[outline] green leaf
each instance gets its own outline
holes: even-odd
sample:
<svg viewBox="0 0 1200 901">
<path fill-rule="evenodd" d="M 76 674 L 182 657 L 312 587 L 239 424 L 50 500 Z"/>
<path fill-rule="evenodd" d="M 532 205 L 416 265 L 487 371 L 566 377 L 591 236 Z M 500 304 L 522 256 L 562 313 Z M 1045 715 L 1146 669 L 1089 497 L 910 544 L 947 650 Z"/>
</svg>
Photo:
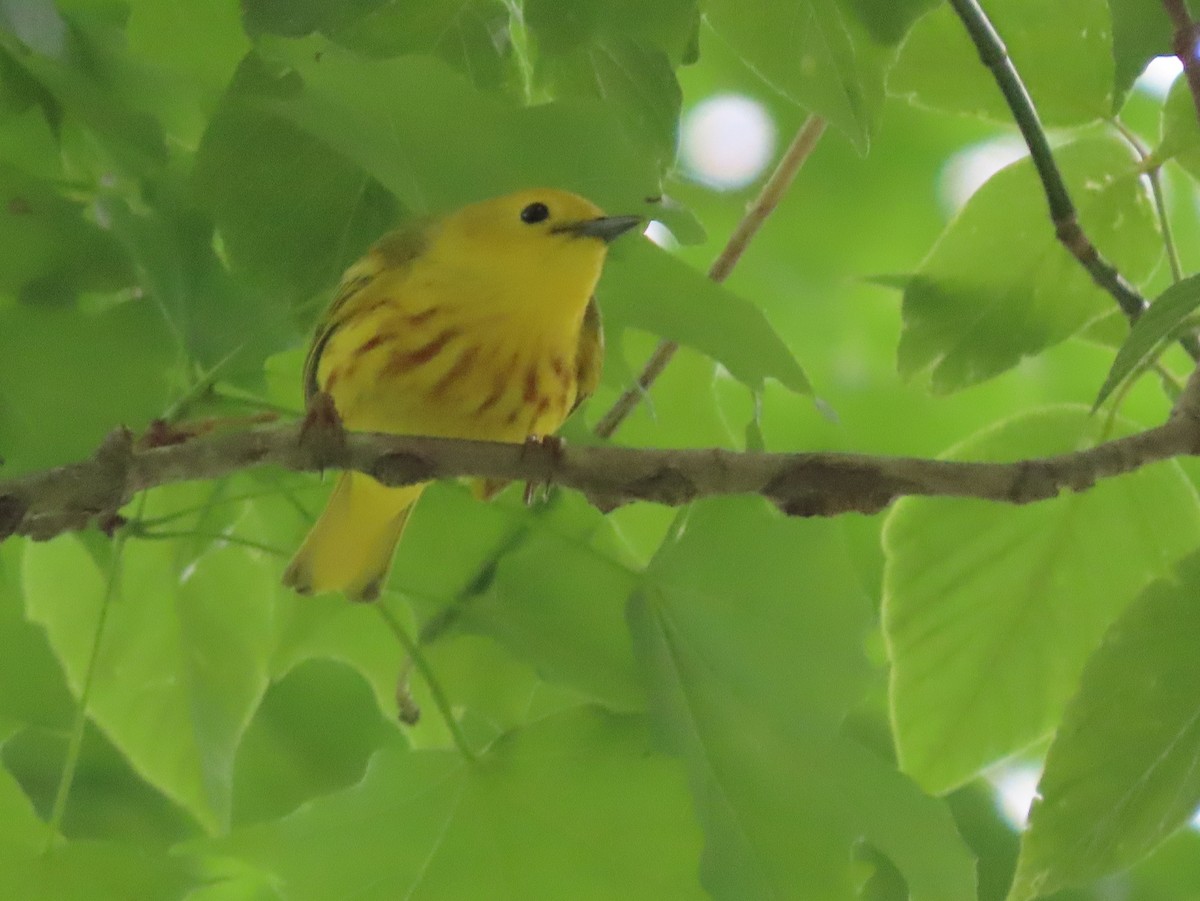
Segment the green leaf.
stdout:
<svg viewBox="0 0 1200 901">
<path fill-rule="evenodd" d="M 1164 343 L 1175 336 L 1180 326 L 1200 304 L 1200 277 L 1192 276 L 1170 286 L 1155 300 L 1132 328 L 1117 354 L 1093 405 L 1093 410 L 1097 409 L 1116 387 L 1132 375 L 1138 374 L 1162 353 Z"/>
<path fill-rule="evenodd" d="M 119 64 L 114 61 L 121 34 L 103 15 L 81 16 L 70 31 L 70 40 L 62 57 L 52 57 L 29 52 L 8 33 L 0 28 L 0 66 L 17 70 L 34 83 L 45 99 L 52 99 L 58 113 L 83 126 L 113 164 L 130 173 L 158 172 L 166 161 L 167 152 L 161 125 L 154 117 L 138 108 L 123 85 Z"/>
<path fill-rule="evenodd" d="M 759 309 L 716 284 L 668 252 L 647 241 L 631 241 L 615 248 L 598 292 L 607 330 L 618 335 L 623 328 L 636 327 L 697 349 L 724 365 L 733 376 L 754 390 L 760 389 L 766 378 L 774 378 L 792 390 L 806 395 L 813 392 L 806 376 L 789 349 Z"/>
<path fill-rule="evenodd" d="M 28 618 L 43 626 L 75 696 L 80 694 L 98 628 L 103 627 L 87 712 L 145 779 L 179 804 L 209 830 L 218 831 L 228 822 L 231 802 L 234 751 L 265 687 L 274 576 L 240 549 L 217 548 L 197 559 L 181 574 L 183 564 L 169 543 L 128 540 L 121 553 L 119 585 L 113 598 L 105 605 L 109 573 L 102 572 L 76 539 L 63 537 L 51 543 L 26 546 L 23 573 Z M 229 614 L 228 598 L 239 598 L 236 616 Z"/>
<path fill-rule="evenodd" d="M 369 62 L 319 41 L 272 44 L 262 49 L 298 74 L 304 87 L 287 97 L 263 96 L 261 109 L 282 115 L 359 166 L 414 212 L 442 210 L 485 197 L 540 184 L 551 184 L 584 194 L 606 209 L 640 212 L 644 198 L 658 195 L 659 169 L 627 138 L 618 115 L 598 101 L 557 102 L 526 108 L 478 91 L 440 61 L 419 56 Z"/>
<path fill-rule="evenodd" d="M 189 360 L 206 371 L 217 371 L 224 380 L 261 375 L 263 362 L 272 352 L 291 343 L 295 337 L 290 315 L 292 297 L 265 291 L 252 291 L 232 278 L 213 248 L 211 221 L 200 212 L 179 207 L 161 195 L 158 209 L 139 215 L 116 196 L 102 199 L 101 208 L 137 266 L 143 291 L 156 302 L 185 347 Z"/>
<path fill-rule="evenodd" d="M 27 175 L 0 163 L 0 201 L 6 214 L 0 216 L 0 239 L 7 250 L 0 258 L 0 293 L 42 304 L 65 304 L 84 291 L 106 292 L 128 287 L 133 281 L 132 267 L 114 236 L 89 218 L 83 204 L 62 197 L 55 183 Z"/>
<path fill-rule="evenodd" d="M 867 28 L 876 39 L 885 44 L 895 44 L 900 42 L 917 20 L 938 6 L 938 0 L 850 0 L 844 4 Z"/>
<path fill-rule="evenodd" d="M 496 562 L 494 576 L 485 592 L 466 601 L 457 628 L 469 633 L 488 635 L 507 648 L 515 658 L 527 662 L 546 682 L 562 684 L 618 710 L 641 710 L 646 702 L 636 673 L 624 613 L 624 605 L 635 582 L 635 574 L 611 556 L 612 534 L 602 515 L 576 495 L 563 495 L 527 525 L 529 531 Z"/>
<path fill-rule="evenodd" d="M 1093 283 L 1088 273 L 1057 240 L 1046 211 L 1046 201 L 1029 159 L 1025 159 L 998 172 L 974 195 L 946 229 L 904 291 L 904 326 L 898 353 L 899 371 L 906 378 L 930 369 L 934 391 L 949 392 L 986 380 L 1068 337 L 1110 310 L 1114 301 Z M 1079 140 L 1056 149 L 1056 157 L 1078 209 L 1082 226 L 1103 256 L 1136 285 L 1149 274 L 1163 252 L 1151 206 L 1130 148 L 1116 137 Z"/>
<path fill-rule="evenodd" d="M 882 531 L 885 555 L 883 624 L 892 663 L 891 706 L 901 767 L 929 791 L 941 793 L 960 785 L 989 764 L 1033 744 L 1054 730 L 1085 666 L 1107 628 L 1150 580 L 1167 572 L 1174 561 L 1195 546 L 1200 527 L 1200 510 L 1194 490 L 1175 464 L 1166 464 L 1098 484 L 1086 492 L 1017 508 L 976 500 L 904 499 L 893 508 Z M 1099 427 L 1084 408 L 1052 408 L 1016 417 L 969 439 L 946 454 L 949 459 L 1022 459 L 1078 450 L 1095 442 Z"/>
<path fill-rule="evenodd" d="M 1194 179 L 1200 179 L 1200 130 L 1195 103 L 1185 77 L 1179 77 L 1174 82 L 1162 109 L 1160 142 L 1153 155 L 1153 161 L 1160 164 L 1169 159 L 1174 159 Z"/>
<path fill-rule="evenodd" d="M 1114 63 L 1114 93 L 1113 112 L 1117 112 L 1133 84 L 1153 58 L 1171 54 L 1173 30 L 1162 3 L 1144 0 L 1108 0 L 1112 23 L 1112 39 Z"/>
<path fill-rule="evenodd" d="M 897 12 L 882 12 L 882 4 L 869 0 L 786 0 L 747 14 L 745 6 L 736 0 L 705 0 L 706 21 L 762 78 L 790 99 L 830 121 L 849 137 L 859 151 L 865 154 L 877 129 L 884 98 L 884 76 L 894 57 L 894 45 L 904 24 L 932 3 L 919 0 L 895 4 Z"/>
<path fill-rule="evenodd" d="M 389 0 L 362 16 L 327 33 L 337 43 L 357 51 L 368 57 L 390 57 L 405 54 L 428 53 L 437 56 L 470 78 L 477 88 L 498 88 L 511 75 L 512 55 L 511 41 L 505 39 L 510 26 L 510 11 L 501 0 Z"/>
<path fill-rule="evenodd" d="M 285 815 L 312 798 L 347 788 L 362 778 L 371 754 L 394 738 L 395 727 L 383 719 L 365 679 L 349 667 L 324 658 L 300 664 L 268 689 L 241 742 L 236 760 L 233 822 L 237 823 L 260 822 Z"/>
<path fill-rule="evenodd" d="M 620 116 L 626 133 L 643 145 L 657 167 L 664 170 L 673 162 L 676 150 L 676 139 L 682 96 L 669 59 L 664 51 L 644 45 L 624 35 L 612 35 L 597 38 L 569 52 L 541 59 L 537 71 L 540 87 L 552 96 L 561 98 L 580 97 L 600 100 Z"/>
<path fill-rule="evenodd" d="M 198 151 L 191 183 L 195 202 L 213 216 L 232 265 L 255 288 L 285 307 L 331 289 L 345 268 L 395 222 L 400 211 L 393 197 L 356 165 L 285 118 L 265 114 L 259 104 L 264 94 L 292 91 L 287 80 L 274 80 L 252 56 L 214 114 Z"/>
<path fill-rule="evenodd" d="M 123 65 L 121 88 L 159 119 L 168 136 L 193 150 L 218 100 L 251 45 L 236 4 L 211 3 L 182 5 L 166 0 L 122 0 L 128 12 L 120 58 Z"/>
<path fill-rule="evenodd" d="M 1195 602 L 1200 586 L 1200 556 L 1194 554 L 1181 562 L 1170 578 L 1152 583 L 1114 624 L 1084 670 L 1079 693 L 1071 700 L 1050 750 L 1024 838 L 1010 900 L 1026 901 L 1068 886 L 1087 882 L 1135 863 L 1190 819 L 1200 801 L 1200 659 L 1195 652 L 1195 636 L 1200 633 L 1200 609 Z"/>
<path fill-rule="evenodd" d="M 651 5 L 634 0 L 596 0 L 582 5 L 571 0 L 528 0 L 523 6 L 525 23 L 537 39 L 539 54 L 553 56 L 569 54 L 590 42 L 601 40 L 606 36 L 623 35 L 647 47 L 651 46 L 661 49 L 669 58 L 672 69 L 685 62 L 693 41 L 699 15 L 697 0 L 662 0 Z"/>
<path fill-rule="evenodd" d="M 38 901 L 92 901 L 104 898 L 136 898 L 148 901 L 174 901 L 189 885 L 183 862 L 173 858 L 160 848 L 136 847 L 120 842 L 83 841 L 65 842 L 58 836 L 52 836 L 48 825 L 40 819 L 30 800 L 8 770 L 0 768 L 0 896 Z M 0 724 L 0 747 L 9 740 L 9 730 Z"/>
<path fill-rule="evenodd" d="M 30 801 L 17 782 L 6 768 L 0 767 L 0 847 L 7 855 L 26 855 L 30 857 L 39 852 L 49 835 L 49 828 L 37 815 Z M 7 742 L 15 728 L 4 724 L 0 729 L 0 746 Z"/>
<path fill-rule="evenodd" d="M 174 364 L 174 339 L 149 301 L 132 301 L 94 311 L 55 306 L 5 305 L 0 301 L 0 382 L 4 387 L 4 399 L 0 407 L 0 453 L 7 462 L 4 474 L 14 476 L 34 468 L 65 463 L 92 453 L 105 434 L 121 423 L 136 429 L 163 412 L 171 397 L 169 373 Z"/>
<path fill-rule="evenodd" d="M 1036 0 L 994 0 L 984 6 L 1036 106 L 1040 120 L 1048 127 L 1079 125 L 1109 116 L 1113 108 L 1114 67 L 1110 18 L 1104 0 L 1057 0 L 1049 5 Z M 990 71 L 983 64 L 963 25 L 948 3 L 918 21 L 905 42 L 888 80 L 889 91 L 926 107 L 1011 122 L 1012 115 Z"/>
<path fill-rule="evenodd" d="M 229 837 L 192 843 L 184 849 L 194 856 L 231 857 L 266 873 L 290 901 L 349 896 L 368 901 L 405 897 L 419 901 L 472 897 L 485 887 L 488 897 L 519 899 L 560 897 L 565 887 L 577 898 L 703 898 L 693 872 L 700 839 L 688 809 L 684 780 L 675 763 L 650 753 L 642 722 L 582 706 L 503 736 L 473 766 L 453 752 L 388 749 L 377 754 L 361 784 L 317 800 L 283 819 L 234 831 Z"/>
<path fill-rule="evenodd" d="M 115 842 L 73 842 L 58 846 L 45 853 L 41 850 L 12 852 L 0 845 L 5 864 L 0 869 L 0 892 L 4 897 L 27 899 L 31 901 L 94 901 L 98 899 L 135 898 L 139 901 L 177 901 L 192 884 L 183 864 L 164 850 L 131 846 Z"/>
<path fill-rule="evenodd" d="M 673 162 L 682 97 L 674 72 L 687 55 L 700 19 L 695 0 L 670 0 L 649 5 L 628 0 L 607 0 L 586 4 L 549 0 L 532 0 L 524 5 L 524 20 L 538 45 L 533 75 L 537 88 L 549 96 L 561 98 L 578 97 L 599 99 L 620 115 L 627 134 L 645 148 L 659 167 L 665 168 Z"/>
<path fill-rule="evenodd" d="M 869 617 L 837 526 L 833 522 L 787 520 L 756 497 L 702 502 L 680 519 L 631 602 L 629 615 L 637 653 L 651 689 L 656 724 L 668 749 L 684 757 L 706 841 L 702 870 L 705 886 L 714 897 L 743 899 L 776 897 L 832 899 L 857 897 L 852 849 L 866 843 L 901 871 L 913 899 L 958 899 L 975 896 L 973 862 L 958 838 L 948 812 L 858 743 L 837 733 L 839 722 L 863 692 L 868 672 L 860 643 Z"/>
<path fill-rule="evenodd" d="M 333 29 L 352 21 L 365 14 L 369 14 L 385 4 L 386 0 L 294 0 L 283 4 L 276 0 L 242 0 L 243 19 L 246 30 L 252 37 L 271 34 L 293 37 L 303 37 L 315 31 Z"/>
<path fill-rule="evenodd" d="M 19 539 L 0 544 L 0 644 L 5 650 L 0 656 L 0 719 L 10 719 L 17 723 L 41 726 L 48 729 L 65 730 L 72 719 L 74 705 L 62 677 L 61 671 L 42 631 L 24 619 L 20 581 L 20 567 L 24 544 Z M 4 820 L 0 816 L 0 829 Z"/>
</svg>

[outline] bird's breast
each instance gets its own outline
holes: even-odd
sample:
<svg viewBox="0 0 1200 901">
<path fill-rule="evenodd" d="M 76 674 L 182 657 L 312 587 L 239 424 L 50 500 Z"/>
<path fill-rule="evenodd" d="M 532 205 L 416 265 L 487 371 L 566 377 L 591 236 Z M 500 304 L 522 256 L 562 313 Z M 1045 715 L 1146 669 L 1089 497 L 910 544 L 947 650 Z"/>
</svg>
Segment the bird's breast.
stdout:
<svg viewBox="0 0 1200 901">
<path fill-rule="evenodd" d="M 384 301 L 342 326 L 326 345 L 318 371 L 318 385 L 331 395 L 346 425 L 351 429 L 520 442 L 530 435 L 547 435 L 557 430 L 573 407 L 577 390 L 575 361 L 579 339 L 579 322 L 547 322 L 536 317 L 490 314 L 445 302 L 401 303 Z"/>
</svg>

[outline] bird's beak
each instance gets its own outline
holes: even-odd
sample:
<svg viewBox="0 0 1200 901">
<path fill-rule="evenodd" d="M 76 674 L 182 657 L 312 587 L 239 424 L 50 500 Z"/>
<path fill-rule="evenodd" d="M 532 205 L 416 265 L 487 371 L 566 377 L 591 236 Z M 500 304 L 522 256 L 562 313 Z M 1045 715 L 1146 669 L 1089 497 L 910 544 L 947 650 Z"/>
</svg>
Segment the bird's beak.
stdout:
<svg viewBox="0 0 1200 901">
<path fill-rule="evenodd" d="M 618 237 L 643 222 L 642 218 L 637 216 L 606 216 L 562 225 L 554 229 L 555 232 L 565 233 L 580 237 L 600 239 L 606 243 L 610 243 Z"/>
</svg>

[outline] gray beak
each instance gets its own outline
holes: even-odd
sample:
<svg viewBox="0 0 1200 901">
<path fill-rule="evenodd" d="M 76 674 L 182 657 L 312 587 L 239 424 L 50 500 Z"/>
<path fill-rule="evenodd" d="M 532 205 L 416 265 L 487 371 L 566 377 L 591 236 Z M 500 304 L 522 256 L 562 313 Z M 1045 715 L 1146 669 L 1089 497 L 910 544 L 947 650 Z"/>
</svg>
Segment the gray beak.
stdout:
<svg viewBox="0 0 1200 901">
<path fill-rule="evenodd" d="M 607 216 L 583 221 L 565 224 L 554 229 L 555 232 L 566 233 L 579 237 L 594 238 L 610 243 L 618 237 L 643 222 L 642 218 L 637 216 Z"/>
</svg>

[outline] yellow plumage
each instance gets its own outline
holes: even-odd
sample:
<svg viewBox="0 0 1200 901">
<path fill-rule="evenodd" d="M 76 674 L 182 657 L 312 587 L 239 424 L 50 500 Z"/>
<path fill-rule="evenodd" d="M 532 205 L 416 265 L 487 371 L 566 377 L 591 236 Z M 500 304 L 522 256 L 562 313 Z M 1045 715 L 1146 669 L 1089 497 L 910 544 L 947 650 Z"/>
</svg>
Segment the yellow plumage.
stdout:
<svg viewBox="0 0 1200 901">
<path fill-rule="evenodd" d="M 305 365 L 305 395 L 328 392 L 348 429 L 516 442 L 553 433 L 598 381 L 602 352 L 599 317 L 592 297 L 609 241 L 638 223 L 637 217 L 607 217 L 587 199 L 566 192 L 541 188 L 469 205 L 441 219 L 418 223 L 385 236 L 343 276 L 337 295 L 319 324 Z M 341 476 L 324 511 L 284 574 L 284 582 L 302 593 L 339 590 L 358 600 L 377 596 L 408 515 L 424 486 L 389 488 L 358 472 Z"/>
</svg>

